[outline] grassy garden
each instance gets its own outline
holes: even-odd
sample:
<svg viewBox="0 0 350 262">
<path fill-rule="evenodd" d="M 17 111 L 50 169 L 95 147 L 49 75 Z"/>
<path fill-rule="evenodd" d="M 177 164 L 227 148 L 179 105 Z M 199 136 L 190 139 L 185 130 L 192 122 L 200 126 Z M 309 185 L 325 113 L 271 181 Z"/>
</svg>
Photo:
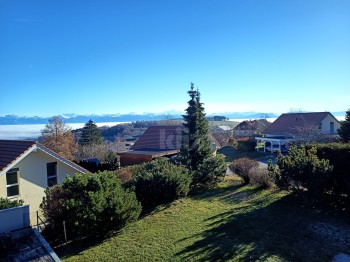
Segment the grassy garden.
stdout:
<svg viewBox="0 0 350 262">
<path fill-rule="evenodd" d="M 350 252 L 350 226 L 345 219 L 333 217 L 322 212 L 305 207 L 294 197 L 286 193 L 269 190 L 261 190 L 249 185 L 244 187 L 238 177 L 232 175 L 226 177 L 225 181 L 215 188 L 195 196 L 191 196 L 177 200 L 167 205 L 162 205 L 137 221 L 128 225 L 120 231 L 102 240 L 90 241 L 77 241 L 61 247 L 56 250 L 63 261 L 195 261 L 199 260 L 220 261 L 328 261 L 339 252 Z"/>
</svg>

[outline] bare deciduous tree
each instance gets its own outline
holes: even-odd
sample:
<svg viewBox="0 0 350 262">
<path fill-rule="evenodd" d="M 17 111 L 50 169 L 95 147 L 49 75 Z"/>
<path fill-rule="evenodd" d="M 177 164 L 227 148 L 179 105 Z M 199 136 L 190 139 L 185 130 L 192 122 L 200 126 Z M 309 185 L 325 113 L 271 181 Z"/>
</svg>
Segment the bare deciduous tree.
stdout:
<svg viewBox="0 0 350 262">
<path fill-rule="evenodd" d="M 49 119 L 49 124 L 46 124 L 45 128 L 41 131 L 42 135 L 40 139 L 43 145 L 65 158 L 69 160 L 75 160 L 75 154 L 77 150 L 77 144 L 75 141 L 74 135 L 71 130 L 57 115 Z"/>
</svg>

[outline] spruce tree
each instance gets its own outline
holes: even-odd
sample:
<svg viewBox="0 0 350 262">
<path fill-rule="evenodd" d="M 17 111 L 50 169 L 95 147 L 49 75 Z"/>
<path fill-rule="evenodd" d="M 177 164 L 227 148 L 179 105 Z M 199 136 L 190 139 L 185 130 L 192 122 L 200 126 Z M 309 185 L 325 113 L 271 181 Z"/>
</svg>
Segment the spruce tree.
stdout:
<svg viewBox="0 0 350 262">
<path fill-rule="evenodd" d="M 90 145 L 98 144 L 102 144 L 103 143 L 103 139 L 102 138 L 101 133 L 96 124 L 90 119 L 85 125 L 83 129 L 82 130 L 81 137 L 79 141 L 79 144 L 83 146 Z"/>
<path fill-rule="evenodd" d="M 205 117 L 204 109 L 203 105 L 200 101 L 200 94 L 198 90 L 194 90 L 194 85 L 195 84 L 191 83 L 191 88 L 188 92 L 190 99 L 188 102 L 188 107 L 186 111 L 187 114 L 183 116 L 185 123 L 182 125 L 184 126 L 182 147 L 180 153 L 180 158 L 181 162 L 187 166 L 191 170 L 196 171 L 199 167 L 205 160 L 211 156 L 210 141 L 208 135 L 209 131 L 209 127 L 208 122 Z"/>
<path fill-rule="evenodd" d="M 340 128 L 338 129 L 338 133 L 343 141 L 343 142 L 347 143 L 350 142 L 350 110 L 349 108 L 346 112 L 345 121 L 342 122 Z"/>
</svg>

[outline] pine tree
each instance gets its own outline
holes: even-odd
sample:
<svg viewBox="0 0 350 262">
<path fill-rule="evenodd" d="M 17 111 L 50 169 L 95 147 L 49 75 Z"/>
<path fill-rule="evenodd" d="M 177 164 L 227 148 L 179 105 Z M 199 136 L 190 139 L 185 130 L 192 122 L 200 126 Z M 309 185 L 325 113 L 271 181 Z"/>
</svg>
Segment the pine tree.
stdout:
<svg viewBox="0 0 350 262">
<path fill-rule="evenodd" d="M 342 122 L 340 128 L 338 129 L 338 133 L 343 141 L 346 143 L 350 142 L 350 110 L 349 108 L 346 112 L 345 121 Z"/>
<path fill-rule="evenodd" d="M 85 125 L 83 129 L 82 130 L 81 139 L 80 137 L 79 144 L 83 146 L 89 145 L 100 144 L 104 143 L 102 138 L 101 133 L 96 124 L 90 119 Z"/>
<path fill-rule="evenodd" d="M 182 125 L 184 126 L 182 148 L 181 147 L 180 158 L 181 162 L 187 166 L 191 170 L 198 170 L 199 166 L 208 158 L 211 156 L 210 142 L 208 137 L 209 129 L 208 122 L 205 117 L 204 109 L 203 105 L 200 101 L 200 94 L 198 90 L 194 90 L 194 85 L 195 84 L 191 83 L 191 88 L 188 92 L 190 99 L 188 102 L 188 107 L 186 110 L 187 114 L 183 116 L 185 123 Z"/>
<path fill-rule="evenodd" d="M 48 123 L 42 131 L 41 130 L 42 135 L 40 138 L 40 140 L 44 146 L 59 154 L 69 160 L 75 160 L 75 154 L 77 149 L 77 145 L 75 141 L 74 135 L 71 130 L 57 115 L 49 119 L 49 125 Z"/>
</svg>

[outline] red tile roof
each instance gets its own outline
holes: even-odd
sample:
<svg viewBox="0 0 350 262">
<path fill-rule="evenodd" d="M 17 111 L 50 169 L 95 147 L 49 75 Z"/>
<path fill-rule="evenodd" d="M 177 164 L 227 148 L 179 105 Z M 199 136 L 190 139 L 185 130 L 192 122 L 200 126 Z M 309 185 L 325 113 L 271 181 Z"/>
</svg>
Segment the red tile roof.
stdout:
<svg viewBox="0 0 350 262">
<path fill-rule="evenodd" d="M 172 126 L 152 126 L 147 129 L 143 134 L 135 143 L 131 149 L 133 150 L 162 151 L 176 150 L 180 150 L 182 141 L 182 132 L 184 127 L 180 125 L 176 125 Z M 220 147 L 220 143 L 216 139 L 210 132 L 208 136 L 211 142 L 215 144 L 218 147 Z"/>
<path fill-rule="evenodd" d="M 36 144 L 35 141 L 29 141 L 9 140 L 0 140 L 0 172 L 3 170 L 12 163 L 18 158 L 30 149 Z"/>
<path fill-rule="evenodd" d="M 143 134 L 135 143 L 132 148 L 132 150 L 169 150 L 180 149 L 182 136 L 183 126 L 152 126 L 147 129 Z"/>
<path fill-rule="evenodd" d="M 305 127 L 317 127 L 320 122 L 328 115 L 332 115 L 328 112 L 314 112 L 312 113 L 291 113 L 283 114 L 279 117 L 269 126 L 267 128 L 264 132 L 265 134 L 274 135 L 296 135 L 299 129 Z"/>
</svg>

